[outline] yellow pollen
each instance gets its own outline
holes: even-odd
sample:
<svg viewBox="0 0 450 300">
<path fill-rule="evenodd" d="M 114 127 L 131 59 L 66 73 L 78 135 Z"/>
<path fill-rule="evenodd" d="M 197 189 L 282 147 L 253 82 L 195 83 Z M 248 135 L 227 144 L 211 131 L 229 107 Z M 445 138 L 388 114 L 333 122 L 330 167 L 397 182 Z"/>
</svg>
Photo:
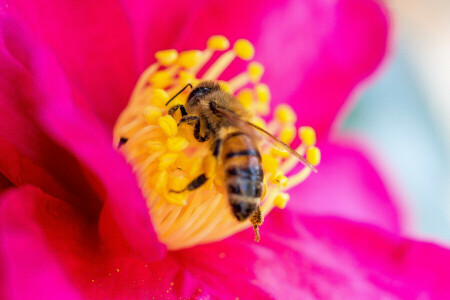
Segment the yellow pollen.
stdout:
<svg viewBox="0 0 450 300">
<path fill-rule="evenodd" d="M 285 187 L 287 184 L 287 178 L 282 172 L 278 171 L 277 170 L 270 178 L 270 182 L 274 184 L 280 185 L 281 187 Z"/>
<path fill-rule="evenodd" d="M 158 51 L 155 55 L 156 61 L 145 70 L 137 82 L 127 106 L 117 120 L 114 130 L 114 144 L 132 166 L 144 196 L 153 225 L 160 241 L 166 244 L 170 251 L 221 240 L 254 225 L 250 221 L 238 222 L 233 215 L 227 199 L 227 180 L 222 160 L 212 155 L 213 146 L 210 141 L 199 143 L 194 136 L 194 124 L 178 125 L 183 111 L 179 109 L 173 116 L 168 114 L 169 109 L 177 105 L 185 105 L 190 87 L 176 97 L 166 106 L 167 102 L 189 83 L 194 87 L 202 80 L 215 80 L 222 86 L 223 90 L 233 94 L 248 112 L 249 120 L 288 144 L 292 142 L 298 133 L 301 142 L 296 151 L 314 165 L 320 163 L 320 151 L 316 146 L 316 137 L 313 129 L 306 126 L 299 129 L 295 127 L 297 116 L 290 106 L 284 104 L 277 107 L 272 120 L 262 118 L 270 113 L 270 88 L 260 81 L 264 72 L 263 65 L 251 60 L 254 56 L 254 47 L 248 40 L 236 40 L 231 50 L 229 40 L 222 36 L 212 36 L 207 43 L 206 49 L 178 52 L 174 49 Z M 299 161 L 283 148 L 254 135 L 261 155 L 264 172 L 262 197 L 260 207 L 262 221 L 274 207 L 285 208 L 290 196 L 284 192 L 302 182 L 312 173 L 310 168 L 304 167 L 294 172 Z M 235 59 L 250 60 L 245 70 L 238 74 L 233 74 L 230 80 L 224 80 L 221 75 Z M 206 128 L 202 124 L 199 135 L 204 136 Z M 264 224 L 261 225 L 261 239 L 264 240 Z M 216 59 L 215 51 L 223 51 Z"/>
<path fill-rule="evenodd" d="M 250 60 L 253 58 L 255 51 L 253 46 L 248 40 L 242 39 L 240 39 L 235 42 L 234 47 L 233 47 L 235 52 L 238 57 L 244 60 Z"/>
<path fill-rule="evenodd" d="M 165 193 L 169 178 L 168 173 L 166 170 L 162 170 L 162 171 L 157 172 L 151 179 L 154 189 L 160 193 Z"/>
<path fill-rule="evenodd" d="M 197 50 L 191 50 L 189 51 L 185 51 L 180 53 L 177 64 L 181 66 L 182 67 L 188 69 L 193 67 L 198 63 L 199 63 L 202 57 L 202 52 Z"/>
<path fill-rule="evenodd" d="M 175 136 L 178 132 L 177 124 L 174 118 L 168 115 L 164 116 L 163 116 L 158 119 L 158 122 L 161 128 L 166 136 L 171 137 Z"/>
<path fill-rule="evenodd" d="M 274 205 L 279 208 L 283 209 L 286 207 L 287 203 L 290 199 L 290 198 L 289 194 L 285 193 L 280 193 L 275 197 L 274 201 Z"/>
<path fill-rule="evenodd" d="M 286 150 L 278 148 L 279 147 L 272 147 L 271 149 L 271 153 L 274 157 L 275 156 L 282 158 L 288 158 L 290 155 Z"/>
<path fill-rule="evenodd" d="M 165 70 L 163 70 L 155 73 L 150 79 L 150 84 L 152 84 L 155 88 L 159 88 L 163 89 L 167 87 L 171 84 L 172 80 L 172 76 L 171 73 Z"/>
<path fill-rule="evenodd" d="M 168 50 L 164 50 L 156 52 L 155 57 L 162 66 L 168 66 L 172 64 L 177 60 L 178 56 L 178 52 L 174 49 L 170 49 Z"/>
<path fill-rule="evenodd" d="M 299 134 L 299 136 L 303 143 L 307 146 L 314 146 L 316 142 L 316 135 L 315 131 L 312 127 L 306 126 L 302 126 L 304 127 L 300 127 L 298 132 Z"/>
<path fill-rule="evenodd" d="M 278 121 L 284 124 L 285 123 L 295 123 L 297 118 L 295 113 L 290 106 L 283 104 L 278 106 L 277 107 L 275 110 L 275 116 Z"/>
<path fill-rule="evenodd" d="M 276 171 L 279 166 L 279 160 L 278 160 L 273 156 L 269 154 L 263 154 L 262 156 L 262 160 L 263 168 L 266 173 L 271 173 L 275 171 Z"/>
<path fill-rule="evenodd" d="M 150 106 L 148 106 L 144 108 L 144 117 L 148 124 L 156 124 L 158 120 L 161 116 L 161 110 L 156 107 Z"/>
<path fill-rule="evenodd" d="M 185 85 L 189 83 L 193 84 L 194 85 L 196 80 L 194 74 L 188 72 L 183 70 L 181 70 L 179 74 L 179 76 L 180 84 L 184 86 Z"/>
<path fill-rule="evenodd" d="M 169 97 L 165 90 L 161 89 L 155 89 L 152 94 L 150 101 L 151 104 L 159 108 L 164 108 L 165 106 L 165 105 L 169 99 Z"/>
<path fill-rule="evenodd" d="M 269 88 L 264 84 L 260 83 L 255 86 L 255 90 L 257 97 L 258 101 L 264 104 L 268 103 L 270 100 L 270 92 Z"/>
<path fill-rule="evenodd" d="M 153 153 L 163 151 L 165 150 L 165 147 L 162 141 L 156 140 L 150 140 L 146 142 L 147 148 L 150 153 Z"/>
<path fill-rule="evenodd" d="M 182 137 L 173 137 L 167 139 L 167 147 L 169 151 L 174 151 L 172 152 L 181 151 L 185 149 L 189 146 L 189 144 L 186 138 Z"/>
<path fill-rule="evenodd" d="M 207 43 L 207 47 L 212 50 L 221 51 L 225 50 L 229 48 L 230 44 L 227 38 L 221 35 L 216 35 L 209 38 Z"/>
<path fill-rule="evenodd" d="M 321 159 L 321 153 L 319 149 L 319 148 L 312 146 L 307 149 L 307 155 L 306 153 L 307 159 L 311 164 L 315 166 L 319 164 Z"/>
<path fill-rule="evenodd" d="M 244 106 L 244 108 L 248 110 L 252 104 L 253 100 L 253 95 L 252 90 L 248 89 L 244 89 L 238 93 L 237 98 L 240 103 Z"/>
<path fill-rule="evenodd" d="M 166 169 L 173 164 L 174 164 L 177 159 L 179 155 L 178 153 L 166 153 L 162 155 L 159 160 L 159 170 L 164 170 Z"/>
<path fill-rule="evenodd" d="M 251 62 L 248 66 L 247 71 L 251 82 L 254 83 L 258 83 L 261 78 L 264 72 L 264 68 L 263 65 L 257 62 Z"/>
<path fill-rule="evenodd" d="M 281 131 L 279 138 L 285 143 L 289 145 L 294 139 L 296 135 L 296 130 L 295 126 L 291 125 L 286 125 Z"/>
</svg>

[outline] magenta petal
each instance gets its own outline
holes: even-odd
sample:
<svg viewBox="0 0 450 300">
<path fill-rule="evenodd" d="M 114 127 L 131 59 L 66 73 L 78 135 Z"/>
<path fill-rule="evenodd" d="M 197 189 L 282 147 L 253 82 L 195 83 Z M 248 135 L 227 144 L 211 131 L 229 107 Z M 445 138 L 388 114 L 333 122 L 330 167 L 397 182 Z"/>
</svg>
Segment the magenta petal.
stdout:
<svg viewBox="0 0 450 300">
<path fill-rule="evenodd" d="M 95 113 L 112 129 L 116 118 L 127 102 L 134 84 L 138 76 L 133 58 L 133 44 L 130 26 L 120 1 L 61 1 L 57 2 L 44 0 L 15 0 L 9 2 L 5 11 L 10 15 L 14 15 L 25 22 L 28 30 L 32 31 L 34 37 L 45 43 L 54 53 L 61 65 L 71 84 L 77 87 L 82 94 L 87 97 Z"/>
<path fill-rule="evenodd" d="M 73 288 L 64 272 L 49 248 L 43 231 L 33 219 L 34 207 L 34 202 L 42 199 L 44 194 L 34 188 L 25 188 L 19 191 L 13 190 L 3 195 L 0 201 L 0 253 L 1 263 L 0 272 L 2 280 L 0 286 L 2 299 L 34 299 L 38 298 L 43 299 L 81 299 L 80 294 Z"/>
<path fill-rule="evenodd" d="M 121 2 L 127 15 L 132 29 L 133 38 L 135 46 L 135 54 L 138 66 L 138 71 L 141 72 L 149 65 L 155 61 L 154 55 L 156 51 L 171 48 L 181 33 L 185 30 L 186 24 L 193 16 L 194 12 L 201 3 L 197 1 L 188 1 L 166 0 L 160 1 L 129 0 Z M 203 45 L 206 41 L 207 40 L 203 40 Z"/>
<path fill-rule="evenodd" d="M 336 1 L 239 1 L 235 0 L 222 3 L 211 2 L 198 12 L 191 20 L 177 45 L 184 48 L 203 47 L 207 38 L 213 34 L 224 34 L 233 41 L 239 38 L 247 38 L 254 43 L 256 51 L 255 59 L 264 64 L 267 69 L 262 81 L 269 85 L 275 103 L 289 102 L 298 113 L 302 124 L 313 126 L 321 137 L 328 131 L 334 119 L 356 85 L 375 70 L 385 53 L 388 27 L 388 21 L 381 1 L 342 0 Z M 235 75 L 244 69 L 242 63 L 232 66 L 229 73 Z"/>
<path fill-rule="evenodd" d="M 445 281 L 450 274 L 450 251 L 435 245 L 404 239 L 375 227 L 329 217 L 311 217 L 290 213 L 286 211 L 276 211 L 269 216 L 261 228 L 261 243 L 252 242 L 253 232 L 249 230 L 221 242 L 181 251 L 177 254 L 188 270 L 204 280 L 216 291 L 229 290 L 234 292 L 233 297 L 245 298 L 246 289 L 239 284 L 246 279 L 275 299 L 417 299 L 421 297 L 425 299 L 447 299 L 450 295 L 450 289 Z"/>
<path fill-rule="evenodd" d="M 73 92 L 66 81 L 64 74 L 51 55 L 37 44 L 30 41 L 14 22 L 2 20 L 3 40 L 7 48 L 2 50 L 1 57 L 10 68 L 0 77 L 8 91 L 19 88 L 28 92 L 25 96 L 13 92 L 7 93 L 5 108 L 16 108 L 15 115 L 10 119 L 14 122 L 29 119 L 30 128 L 39 133 L 31 145 L 25 144 L 26 154 L 41 150 L 39 154 L 51 162 L 55 157 L 44 148 L 49 140 L 70 153 L 70 159 L 78 161 L 86 171 L 82 174 L 74 174 L 89 181 L 91 187 L 111 212 L 119 230 L 131 247 L 147 257 L 156 259 L 165 252 L 165 247 L 159 243 L 151 224 L 146 205 L 130 167 L 123 158 L 112 146 L 108 134 L 95 117 L 78 106 L 73 98 Z M 27 142 L 27 136 L 14 136 L 11 131 L 5 142 L 13 143 L 18 148 L 22 146 L 23 141 Z M 61 173 L 68 172 L 63 161 L 57 167 Z M 37 159 L 33 156 L 26 158 L 25 162 L 35 164 Z M 26 131 L 18 125 L 19 132 Z M 75 175 L 68 173 L 71 178 Z M 80 180 L 75 176 L 74 181 Z M 5 154 L 9 154 L 6 147 Z"/>
<path fill-rule="evenodd" d="M 25 187 L 13 190 L 0 198 L 0 277 L 0 296 L 4 299 L 35 299 L 36 294 L 43 299 L 77 299 L 77 295 L 82 295 L 83 299 L 148 299 L 152 297 L 171 299 L 183 299 L 195 297 L 209 297 L 208 287 L 197 278 L 181 267 L 173 257 L 167 256 L 162 260 L 151 263 L 141 259 L 131 252 L 119 254 L 102 243 L 96 230 L 96 220 L 87 216 L 81 211 L 32 187 Z"/>
<path fill-rule="evenodd" d="M 38 55 L 30 42 L 24 38 L 24 34 L 15 23 L 1 18 L 0 29 L 1 40 L 0 53 L 0 116 L 0 140 L 0 170 L 11 183 L 17 186 L 28 184 L 36 185 L 47 193 L 60 198 L 92 212 L 99 211 L 100 203 L 98 196 L 89 183 L 90 172 L 84 168 L 75 157 L 48 136 L 36 120 L 35 115 L 39 105 L 43 100 L 43 96 L 40 90 L 41 80 L 32 76 L 27 68 L 31 68 L 34 60 L 38 59 Z M 48 62 L 48 68 L 54 62 Z"/>
<path fill-rule="evenodd" d="M 367 156 L 367 151 L 357 143 L 348 141 L 339 143 L 329 143 L 321 146 L 322 160 L 318 168 L 319 172 L 310 176 L 306 181 L 289 191 L 291 199 L 288 204 L 289 208 L 298 212 L 310 214 L 331 215 L 373 224 L 394 232 L 401 230 L 402 218 L 398 212 L 397 206 L 399 202 L 391 190 L 389 190 L 385 182 L 371 160 Z"/>
</svg>

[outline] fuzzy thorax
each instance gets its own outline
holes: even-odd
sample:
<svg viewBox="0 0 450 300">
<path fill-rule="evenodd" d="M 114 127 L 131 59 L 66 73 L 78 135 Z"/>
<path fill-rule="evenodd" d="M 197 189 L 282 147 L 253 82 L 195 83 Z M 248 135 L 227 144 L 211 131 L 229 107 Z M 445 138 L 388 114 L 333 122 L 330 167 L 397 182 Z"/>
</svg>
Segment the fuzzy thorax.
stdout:
<svg viewBox="0 0 450 300">
<path fill-rule="evenodd" d="M 188 126 L 176 126 L 181 116 L 178 112 L 172 117 L 167 114 L 169 108 L 178 104 L 185 104 L 189 89 L 178 96 L 166 107 L 167 101 L 189 82 L 194 86 L 203 80 L 213 80 L 219 82 L 225 91 L 232 93 L 249 113 L 250 121 L 279 137 L 284 143 L 291 144 L 298 135 L 300 142 L 296 150 L 315 166 L 320 163 L 320 151 L 315 145 L 316 140 L 315 131 L 310 127 L 295 128 L 296 115 L 292 108 L 284 104 L 277 106 L 274 113 L 274 118 L 266 123 L 264 118 L 270 111 L 270 92 L 268 86 L 260 82 L 264 69 L 262 65 L 256 62 L 249 62 L 247 70 L 225 82 L 220 80 L 220 76 L 233 60 L 238 59 L 249 61 L 254 57 L 254 48 L 248 41 L 242 39 L 235 42 L 232 49 L 228 49 L 230 45 L 228 40 L 222 36 L 213 36 L 208 40 L 206 49 L 179 52 L 173 49 L 160 51 L 155 54 L 156 62 L 148 67 L 141 75 L 131 96 L 128 105 L 121 114 L 114 128 L 114 144 L 132 166 L 147 203 L 151 219 L 159 238 L 170 249 L 179 249 L 220 240 L 252 226 L 249 221 L 238 222 L 232 214 L 228 203 L 220 168 L 211 152 L 209 143 L 199 143 L 192 136 L 192 128 Z M 284 208 L 289 200 L 289 196 L 285 191 L 305 180 L 312 170 L 307 167 L 295 168 L 298 164 L 297 159 L 289 156 L 287 152 L 268 143 L 263 143 L 260 149 L 265 176 L 264 183 L 267 190 L 261 204 L 261 220 L 275 207 Z M 205 185 L 191 192 L 171 193 L 170 190 L 182 190 L 192 180 L 204 172 L 209 180 Z M 214 56 L 214 62 L 210 62 Z"/>
</svg>

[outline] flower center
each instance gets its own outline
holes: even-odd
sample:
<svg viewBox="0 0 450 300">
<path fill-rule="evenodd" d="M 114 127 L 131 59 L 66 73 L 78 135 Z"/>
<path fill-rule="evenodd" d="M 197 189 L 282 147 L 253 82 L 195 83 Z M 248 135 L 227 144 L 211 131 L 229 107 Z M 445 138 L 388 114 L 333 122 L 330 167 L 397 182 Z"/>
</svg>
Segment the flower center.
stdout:
<svg viewBox="0 0 450 300">
<path fill-rule="evenodd" d="M 193 126 L 177 126 L 181 116 L 178 111 L 171 117 L 167 110 L 176 105 L 184 105 L 191 89 L 187 89 L 177 96 L 166 106 L 167 101 L 189 83 L 195 87 L 202 80 L 211 80 L 219 82 L 224 90 L 232 94 L 250 114 L 250 121 L 275 135 L 286 144 L 291 144 L 298 134 L 301 143 L 295 151 L 304 156 L 313 165 L 320 163 L 320 151 L 315 145 L 316 138 L 314 130 L 310 127 L 295 128 L 296 114 L 288 105 L 283 104 L 276 107 L 273 120 L 266 122 L 263 118 L 269 113 L 270 92 L 268 86 L 260 82 L 264 69 L 262 65 L 256 62 L 250 62 L 246 71 L 225 82 L 218 78 L 234 59 L 252 60 L 255 48 L 247 41 L 242 39 L 235 42 L 233 48 L 229 50 L 229 42 L 224 36 L 212 36 L 208 41 L 206 49 L 186 51 L 179 53 L 174 49 L 161 51 L 155 54 L 157 62 L 149 66 L 141 75 L 132 94 L 128 105 L 119 117 L 114 129 L 114 145 L 118 147 L 132 166 L 146 200 L 153 224 L 160 240 L 173 250 L 220 240 L 252 226 L 250 221 L 239 222 L 233 214 L 227 199 L 227 192 L 220 169 L 208 143 L 200 143 L 193 137 Z M 298 160 L 272 144 L 265 142 L 260 145 L 264 177 L 265 193 L 260 204 L 261 212 L 264 218 L 274 207 L 284 208 L 289 200 L 289 196 L 285 191 L 306 179 L 312 170 L 306 166 L 295 172 Z M 190 182 L 204 173 L 208 179 L 204 185 L 191 191 L 186 188 Z M 211 62 L 213 56 L 218 58 Z M 184 191 L 178 193 L 172 191 Z"/>
</svg>

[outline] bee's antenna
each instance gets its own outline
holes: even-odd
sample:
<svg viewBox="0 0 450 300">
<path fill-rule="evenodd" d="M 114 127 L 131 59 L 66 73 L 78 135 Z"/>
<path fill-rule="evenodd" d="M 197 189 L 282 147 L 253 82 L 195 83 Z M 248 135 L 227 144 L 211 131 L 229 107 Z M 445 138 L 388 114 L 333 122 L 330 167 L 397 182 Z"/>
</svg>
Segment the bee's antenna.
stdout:
<svg viewBox="0 0 450 300">
<path fill-rule="evenodd" d="M 166 106 L 180 94 L 189 86 L 192 88 L 193 88 L 192 84 L 189 83 L 184 87 L 176 94 L 165 104 Z"/>
</svg>

